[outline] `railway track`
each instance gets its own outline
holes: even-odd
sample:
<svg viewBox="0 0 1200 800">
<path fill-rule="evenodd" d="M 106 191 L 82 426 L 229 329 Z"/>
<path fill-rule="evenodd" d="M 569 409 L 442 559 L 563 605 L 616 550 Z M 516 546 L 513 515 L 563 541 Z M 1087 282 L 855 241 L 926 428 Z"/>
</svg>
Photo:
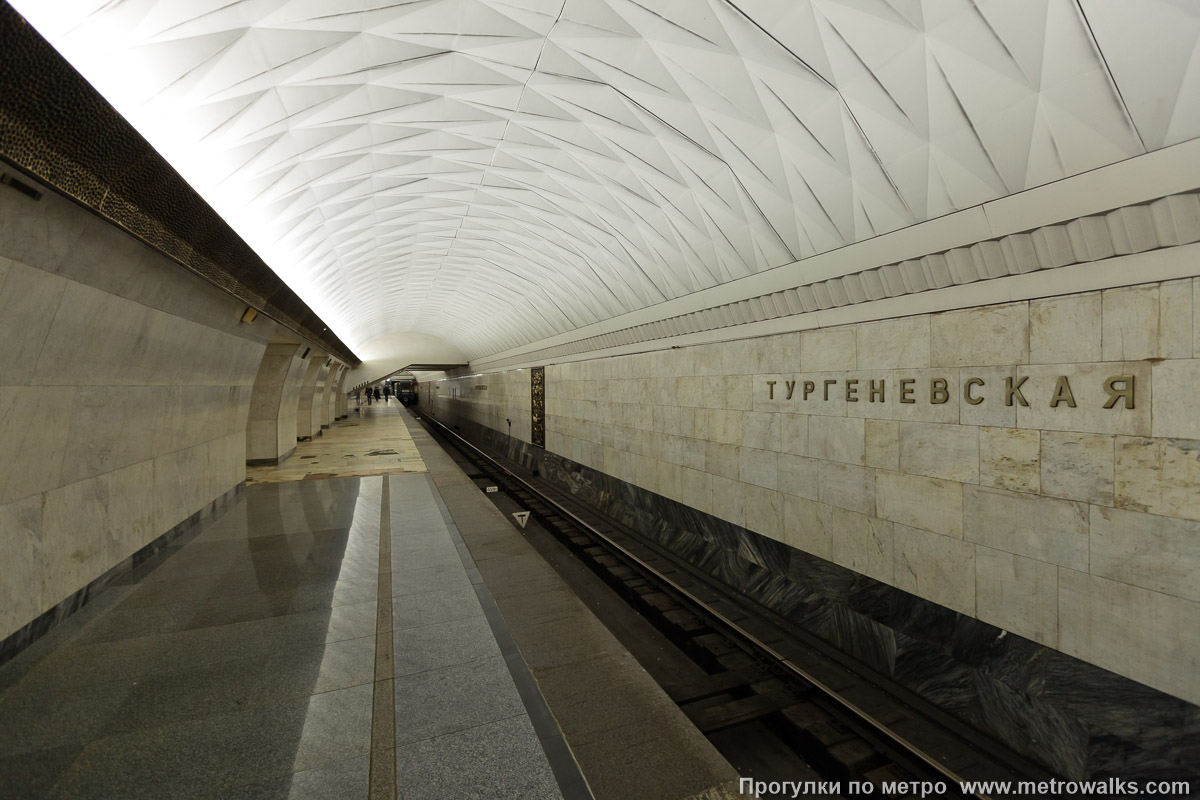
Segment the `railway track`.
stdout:
<svg viewBox="0 0 1200 800">
<path fill-rule="evenodd" d="M 663 687 L 694 724 L 733 762 L 753 761 L 753 789 L 760 797 L 827 796 L 858 797 L 937 797 L 997 800 L 1012 795 L 969 784 L 983 782 L 1047 781 L 1056 776 L 863 667 L 811 635 L 644 538 L 500 456 L 484 451 L 433 417 L 413 412 L 434 438 L 456 450 L 474 471 L 473 477 L 495 486 L 534 518 L 698 667 L 682 678 L 661 680 Z"/>
</svg>

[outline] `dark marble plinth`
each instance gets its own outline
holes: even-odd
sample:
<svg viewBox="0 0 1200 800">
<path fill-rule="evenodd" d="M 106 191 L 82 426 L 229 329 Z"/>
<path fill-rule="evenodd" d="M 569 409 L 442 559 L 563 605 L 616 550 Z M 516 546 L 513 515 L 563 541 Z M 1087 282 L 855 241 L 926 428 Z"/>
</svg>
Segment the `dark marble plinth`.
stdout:
<svg viewBox="0 0 1200 800">
<path fill-rule="evenodd" d="M 260 466 L 276 466 L 282 463 L 294 453 L 296 448 L 294 447 L 277 457 L 269 458 L 247 459 L 245 464 L 249 467 Z"/>
<path fill-rule="evenodd" d="M 198 530 L 199 523 L 214 516 L 229 506 L 246 487 L 243 481 L 147 544 L 27 624 L 17 631 L 0 641 L 0 665 L 5 664 L 85 605 L 105 588 L 111 585 L 184 535 Z"/>
</svg>

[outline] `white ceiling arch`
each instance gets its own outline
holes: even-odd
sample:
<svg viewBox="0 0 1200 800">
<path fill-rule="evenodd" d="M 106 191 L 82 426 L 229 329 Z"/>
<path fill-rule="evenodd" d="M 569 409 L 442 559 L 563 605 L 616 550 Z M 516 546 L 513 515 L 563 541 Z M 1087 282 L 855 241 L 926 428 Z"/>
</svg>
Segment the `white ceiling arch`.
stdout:
<svg viewBox="0 0 1200 800">
<path fill-rule="evenodd" d="M 353 349 L 384 336 L 415 330 L 441 338 L 472 358 L 500 352 L 1200 135 L 1200 3 L 1187 0 L 541 0 L 243 0 L 10 0 L 100 90 Z"/>
</svg>

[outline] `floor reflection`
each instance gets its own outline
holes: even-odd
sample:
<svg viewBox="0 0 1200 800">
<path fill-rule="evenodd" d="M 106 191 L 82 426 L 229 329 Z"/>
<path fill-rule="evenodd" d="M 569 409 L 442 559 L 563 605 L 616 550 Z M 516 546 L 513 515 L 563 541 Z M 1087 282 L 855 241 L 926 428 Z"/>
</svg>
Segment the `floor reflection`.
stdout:
<svg viewBox="0 0 1200 800">
<path fill-rule="evenodd" d="M 369 476 L 427 471 L 402 417 L 406 413 L 396 400 L 388 404 L 380 403 L 353 410 L 349 419 L 334 424 L 312 441 L 299 443 L 294 453 L 278 466 L 250 467 L 247 471 L 247 484 L 291 482 L 349 476 Z"/>
<path fill-rule="evenodd" d="M 365 797 L 369 767 L 382 478 L 347 478 L 250 487 L 240 502 L 185 544 L 164 550 L 0 671 L 0 795 L 26 798 L 49 797 L 329 797 L 333 786 Z"/>
</svg>

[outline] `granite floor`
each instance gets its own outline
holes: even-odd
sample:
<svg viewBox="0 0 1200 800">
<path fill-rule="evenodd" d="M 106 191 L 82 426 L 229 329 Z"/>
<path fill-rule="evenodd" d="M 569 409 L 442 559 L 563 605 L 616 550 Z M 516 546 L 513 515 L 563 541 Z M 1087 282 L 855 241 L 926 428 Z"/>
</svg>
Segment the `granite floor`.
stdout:
<svg viewBox="0 0 1200 800">
<path fill-rule="evenodd" d="M 0 670 L 0 796 L 18 798 L 560 798 L 564 765 L 546 756 L 564 748 L 526 673 L 521 675 L 484 584 L 425 473 L 386 476 L 313 479 L 251 486 L 227 513 L 150 559 Z M 363 417 L 354 436 L 380 429 L 385 411 Z"/>
<path fill-rule="evenodd" d="M 358 407 L 352 399 L 348 419 L 334 423 L 311 441 L 299 442 L 294 452 L 278 466 L 256 466 L 247 468 L 247 485 L 356 476 L 360 477 L 402 473 L 420 473 L 426 470 L 403 420 L 404 407 L 396 400 Z"/>
</svg>

